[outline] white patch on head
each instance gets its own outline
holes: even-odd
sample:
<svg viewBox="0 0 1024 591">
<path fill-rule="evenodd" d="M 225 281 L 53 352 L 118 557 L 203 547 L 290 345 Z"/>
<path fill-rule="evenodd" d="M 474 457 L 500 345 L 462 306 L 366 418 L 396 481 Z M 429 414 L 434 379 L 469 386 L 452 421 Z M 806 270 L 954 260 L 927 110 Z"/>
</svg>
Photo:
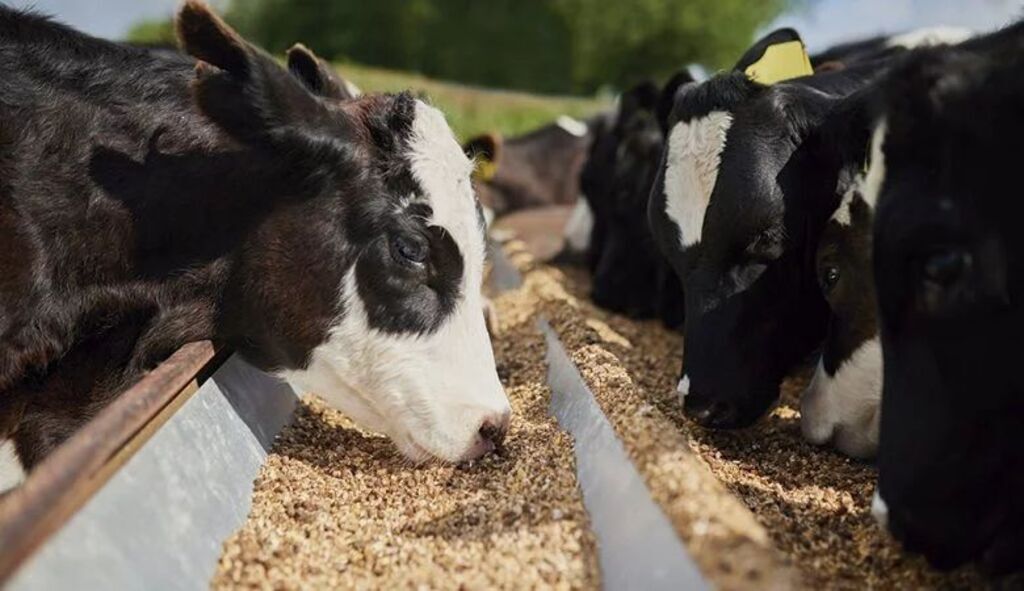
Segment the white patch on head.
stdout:
<svg viewBox="0 0 1024 591">
<path fill-rule="evenodd" d="M 353 83 L 347 79 L 343 79 L 343 83 L 346 91 L 351 97 L 356 98 L 360 97 L 363 94 L 360 88 Z"/>
<path fill-rule="evenodd" d="M 677 386 L 677 392 L 681 403 L 685 403 L 685 398 L 688 396 L 690 388 L 690 381 L 688 376 L 684 375 L 679 382 Z"/>
<path fill-rule="evenodd" d="M 341 288 L 345 314 L 331 330 L 328 341 L 314 350 L 307 370 L 283 372 L 283 377 L 303 392 L 316 393 L 364 427 L 387 434 L 408 458 L 422 462 L 432 456 L 451 461 L 473 459 L 486 449 L 478 431 L 486 421 L 502 427 L 511 410 L 498 376 L 483 313 L 482 285 L 485 245 L 479 224 L 470 176 L 474 167 L 456 141 L 441 112 L 417 100 L 408 156 L 411 170 L 433 212 L 430 224 L 442 227 L 457 245 L 465 265 L 460 287 L 461 296 L 454 310 L 434 333 L 427 335 L 392 335 L 370 328 L 369 318 L 356 286 L 355 267 L 349 271 Z"/>
<path fill-rule="evenodd" d="M 687 122 L 677 123 L 670 132 L 665 177 L 666 213 L 679 229 L 681 245 L 684 249 L 700 241 L 704 219 L 717 178 L 728 131 L 732 123 L 732 116 L 728 112 L 714 111 L 703 117 Z"/>
<path fill-rule="evenodd" d="M 887 43 L 887 47 L 899 47 L 910 49 L 946 44 L 958 44 L 974 36 L 973 31 L 961 27 L 939 26 L 919 29 L 891 37 Z"/>
<path fill-rule="evenodd" d="M 878 124 L 873 132 L 871 144 L 871 153 L 869 167 L 866 177 L 863 183 L 862 197 L 872 210 L 876 209 L 877 201 L 884 182 L 886 171 L 886 165 L 884 157 L 884 143 L 887 132 L 887 121 L 883 118 Z"/>
<path fill-rule="evenodd" d="M 26 474 L 22 464 L 16 453 L 13 441 L 8 439 L 4 441 L 0 446 L 0 493 L 14 488 L 20 485 L 26 479 Z"/>
<path fill-rule="evenodd" d="M 871 510 L 871 514 L 882 529 L 888 529 L 888 509 L 887 505 L 876 487 L 876 489 L 872 497 Z"/>
<path fill-rule="evenodd" d="M 580 194 L 563 231 L 565 240 L 569 250 L 577 253 L 584 252 L 588 249 L 594 222 L 593 213 L 585 197 Z"/>
<path fill-rule="evenodd" d="M 822 445 L 832 441 L 839 451 L 853 457 L 864 458 L 873 456 L 877 451 L 882 383 L 882 353 L 879 339 L 875 337 L 865 342 L 853 352 L 851 356 L 839 366 L 834 376 L 829 376 L 820 361 L 813 379 L 801 397 L 801 428 L 805 438 L 812 443 Z"/>
<path fill-rule="evenodd" d="M 833 214 L 831 220 L 835 221 L 842 226 L 850 226 L 852 222 L 852 213 L 851 209 L 857 195 L 863 193 L 866 175 L 857 173 L 851 181 L 848 174 L 841 174 L 839 184 L 848 184 L 848 187 L 844 193 L 839 206 Z"/>
<path fill-rule="evenodd" d="M 557 117 L 556 123 L 558 127 L 575 137 L 585 137 L 587 134 L 589 129 L 586 123 L 565 115 Z"/>
</svg>

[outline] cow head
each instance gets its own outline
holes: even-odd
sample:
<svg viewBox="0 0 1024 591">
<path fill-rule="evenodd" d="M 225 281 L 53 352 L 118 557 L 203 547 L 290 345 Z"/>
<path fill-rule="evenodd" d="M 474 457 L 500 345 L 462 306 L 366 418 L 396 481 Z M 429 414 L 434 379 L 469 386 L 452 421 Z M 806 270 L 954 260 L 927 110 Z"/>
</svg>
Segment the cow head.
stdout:
<svg viewBox="0 0 1024 591">
<path fill-rule="evenodd" d="M 805 437 L 814 444 L 833 443 L 841 452 L 854 457 L 871 458 L 877 451 L 882 375 L 882 354 L 877 331 L 873 271 L 871 263 L 871 243 L 874 204 L 865 198 L 863 174 L 851 179 L 852 173 L 848 170 L 840 182 L 845 188 L 843 199 L 822 233 L 816 256 L 817 275 L 822 292 L 828 302 L 831 312 L 820 361 L 812 380 L 801 399 L 801 426 Z"/>
<path fill-rule="evenodd" d="M 595 216 L 603 220 L 605 235 L 594 273 L 592 297 L 595 303 L 607 309 L 639 318 L 651 317 L 655 313 L 653 296 L 660 256 L 651 239 L 646 219 L 646 205 L 662 148 L 663 138 L 654 112 L 658 94 L 656 87 L 646 82 L 624 93 L 613 128 L 614 149 L 609 149 L 606 163 L 588 162 L 588 166 L 601 165 L 603 190 L 593 196 Z"/>
<path fill-rule="evenodd" d="M 364 426 L 388 434 L 408 458 L 457 461 L 475 458 L 497 445 L 509 419 L 509 406 L 497 376 L 484 320 L 481 289 L 485 251 L 484 226 L 470 180 L 472 167 L 439 111 L 407 94 L 352 97 L 330 78 L 330 69 L 299 47 L 290 56 L 291 73 L 239 37 L 201 2 L 187 0 L 176 24 L 184 49 L 199 60 L 193 91 L 198 110 L 263 166 L 262 175 L 276 174 L 281 193 L 249 205 L 265 212 L 233 255 L 219 332 L 252 362 L 287 379 L 301 391 L 317 393 Z"/>
<path fill-rule="evenodd" d="M 1024 326 L 1024 235 L 1020 227 L 1024 204 L 1017 196 L 1024 134 L 1024 25 L 1019 25 L 955 48 L 921 50 L 893 73 L 885 85 L 885 108 L 874 140 L 881 154 L 872 164 L 877 198 L 874 265 L 885 370 L 880 435 L 877 513 L 886 514 L 889 528 L 908 550 L 923 552 L 937 566 L 949 568 L 968 560 L 981 559 L 997 572 L 1024 568 L 1024 379 L 1020 370 L 1024 357 L 1019 337 Z"/>
<path fill-rule="evenodd" d="M 779 385 L 788 370 L 820 344 L 826 325 L 827 305 L 819 290 L 813 261 L 819 235 L 836 204 L 837 168 L 833 165 L 823 166 L 817 151 L 804 146 L 847 90 L 831 91 L 828 81 L 809 78 L 767 86 L 753 80 L 745 73 L 766 54 L 770 44 L 799 42 L 794 32 L 786 30 L 774 33 L 743 57 L 736 71 L 681 88 L 676 95 L 663 162 L 650 199 L 650 223 L 656 241 L 681 278 L 685 297 L 685 355 L 680 388 L 687 414 L 708 427 L 746 426 L 761 416 L 778 395 Z"/>
</svg>

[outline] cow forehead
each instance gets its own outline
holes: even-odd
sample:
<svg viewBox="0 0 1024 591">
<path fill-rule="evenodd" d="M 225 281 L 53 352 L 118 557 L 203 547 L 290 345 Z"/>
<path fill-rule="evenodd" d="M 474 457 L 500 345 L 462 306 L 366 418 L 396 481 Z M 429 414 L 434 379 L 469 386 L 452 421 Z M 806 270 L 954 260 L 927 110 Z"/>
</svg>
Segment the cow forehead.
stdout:
<svg viewBox="0 0 1024 591">
<path fill-rule="evenodd" d="M 861 195 L 866 203 L 872 210 L 876 209 L 878 199 L 886 174 L 886 164 L 884 154 L 884 144 L 888 127 L 886 119 L 882 119 L 876 126 L 874 130 L 871 143 L 869 168 L 863 183 L 863 188 Z"/>
<path fill-rule="evenodd" d="M 678 226 L 681 246 L 685 249 L 701 241 L 703 224 L 713 190 L 717 180 L 728 133 L 733 121 L 733 114 L 723 111 L 713 111 L 703 116 L 678 123 L 671 130 L 668 141 L 664 188 L 666 200 L 666 215 Z"/>
<path fill-rule="evenodd" d="M 429 203 L 433 212 L 431 223 L 444 228 L 457 244 L 470 267 L 483 265 L 484 246 L 471 179 L 473 165 L 461 148 L 443 115 L 438 109 L 416 100 L 415 114 L 408 142 L 408 158 L 412 175 L 424 192 L 423 198 Z"/>
</svg>

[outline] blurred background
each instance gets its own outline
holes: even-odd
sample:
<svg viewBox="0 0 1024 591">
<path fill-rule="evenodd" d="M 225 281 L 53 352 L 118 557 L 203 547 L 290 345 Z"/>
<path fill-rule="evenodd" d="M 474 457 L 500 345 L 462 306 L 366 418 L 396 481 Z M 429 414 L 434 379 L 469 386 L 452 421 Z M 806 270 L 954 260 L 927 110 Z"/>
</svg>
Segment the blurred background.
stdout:
<svg viewBox="0 0 1024 591">
<path fill-rule="evenodd" d="M 487 130 L 515 135 L 565 114 L 582 118 L 608 105 L 616 92 L 647 78 L 660 83 L 684 65 L 701 64 L 710 71 L 730 66 L 758 34 L 783 25 L 799 30 L 812 52 L 842 41 L 938 24 L 963 26 L 980 31 L 993 29 L 1024 15 L 1024 0 L 374 0 L 213 0 L 213 4 L 249 39 L 278 55 L 299 40 L 338 65 L 343 74 L 365 90 L 380 91 L 414 88 L 427 93 L 447 114 L 463 139 Z M 157 45 L 175 43 L 170 17 L 179 0 L 12 0 L 14 6 L 32 6 L 78 28 L 103 37 Z"/>
</svg>

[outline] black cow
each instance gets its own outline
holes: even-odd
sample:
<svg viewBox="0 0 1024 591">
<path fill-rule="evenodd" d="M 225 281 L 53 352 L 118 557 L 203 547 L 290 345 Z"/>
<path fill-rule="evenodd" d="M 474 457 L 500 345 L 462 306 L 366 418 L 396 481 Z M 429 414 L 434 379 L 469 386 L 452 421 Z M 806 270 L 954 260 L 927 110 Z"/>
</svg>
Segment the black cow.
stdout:
<svg viewBox="0 0 1024 591">
<path fill-rule="evenodd" d="M 1024 245 L 1024 202 L 1019 198 L 1021 157 L 1024 149 L 1024 27 L 1024 23 L 953 48 L 921 50 L 894 71 L 885 83 L 871 172 L 876 178 L 877 205 L 874 233 L 874 263 L 884 364 L 877 511 L 908 550 L 923 552 L 937 566 L 947 568 L 978 558 L 996 573 L 1024 569 L 1024 387 L 1022 333 L 1024 329 Z"/>
<path fill-rule="evenodd" d="M 758 419 L 778 396 L 779 384 L 790 369 L 818 346 L 825 334 L 829 308 L 818 287 L 814 261 L 819 237 L 845 189 L 839 185 L 840 172 L 863 153 L 867 140 L 845 137 L 851 126 L 847 100 L 879 75 L 885 63 L 869 62 L 833 72 L 809 75 L 771 85 L 754 82 L 744 71 L 764 61 L 772 45 L 800 43 L 798 34 L 786 29 L 773 33 L 749 50 L 733 70 L 702 83 L 683 86 L 676 96 L 664 158 L 650 201 L 650 224 L 658 244 L 682 280 L 685 299 L 685 354 L 680 386 L 686 412 L 706 427 L 742 427 Z"/>
<path fill-rule="evenodd" d="M 664 144 L 665 103 L 680 85 L 693 81 L 688 73 L 684 72 L 673 77 L 662 91 L 650 83 L 640 84 L 622 95 L 619 106 L 606 132 L 597 136 L 583 172 L 584 197 L 593 210 L 594 224 L 590 242 L 593 279 L 592 300 L 602 307 L 637 318 L 659 317 L 668 327 L 679 327 L 682 322 L 682 294 L 678 279 L 654 243 L 647 220 L 647 204 Z"/>
<path fill-rule="evenodd" d="M 297 46 L 289 55 L 290 72 L 238 36 L 198 0 L 188 0 L 177 17 L 178 32 L 186 53 L 155 52 L 87 37 L 40 16 L 0 6 L 0 314 L 0 413 L 22 461 L 30 468 L 98 410 L 108 399 L 185 342 L 210 339 L 237 350 L 249 361 L 292 382 L 299 390 L 317 392 L 365 426 L 387 433 L 408 458 L 475 459 L 496 445 L 508 422 L 509 406 L 497 376 L 481 310 L 485 231 L 470 179 L 472 168 L 439 111 L 405 94 L 352 98 L 309 51 Z"/>
</svg>

